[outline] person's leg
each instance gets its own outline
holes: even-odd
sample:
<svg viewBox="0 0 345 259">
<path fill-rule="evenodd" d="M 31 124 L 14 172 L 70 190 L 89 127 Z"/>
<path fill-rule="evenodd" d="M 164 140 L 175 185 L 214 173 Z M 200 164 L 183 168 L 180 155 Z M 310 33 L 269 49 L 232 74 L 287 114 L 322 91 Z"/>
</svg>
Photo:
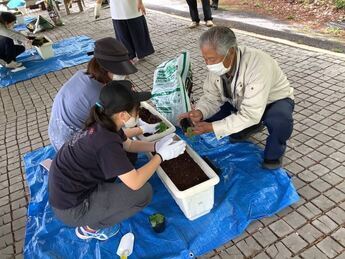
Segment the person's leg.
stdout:
<svg viewBox="0 0 345 259">
<path fill-rule="evenodd" d="M 235 133 L 230 135 L 230 140 L 233 144 L 234 143 L 246 140 L 250 135 L 262 130 L 263 128 L 262 122 L 258 124 L 254 125 L 243 130 L 237 133 Z M 237 109 L 232 106 L 229 102 L 226 102 L 222 107 L 221 105 L 220 111 L 208 119 L 204 120 L 207 122 L 212 122 L 216 121 L 221 120 L 230 115 L 237 112 Z"/>
<path fill-rule="evenodd" d="M 148 205 L 152 197 L 152 190 L 151 185 L 147 182 L 141 189 L 134 191 L 122 183 L 103 183 L 98 186 L 83 203 L 71 209 L 65 210 L 61 210 L 54 208 L 53 209 L 58 218 L 67 225 L 74 227 L 78 227 L 87 226 L 95 230 L 111 227 L 135 214 Z"/>
<path fill-rule="evenodd" d="M 216 0 L 212 0 L 212 5 L 210 6 L 216 10 L 218 9 L 218 2 L 220 1 Z"/>
<path fill-rule="evenodd" d="M 269 135 L 266 141 L 266 144 L 264 152 L 264 158 L 265 162 L 278 165 L 281 164 L 281 159 L 286 149 L 286 142 L 290 137 L 292 133 L 293 129 L 293 119 L 292 115 L 294 108 L 294 101 L 289 98 L 279 100 L 273 103 L 268 105 L 265 111 L 262 119 L 264 123 L 268 129 Z"/>
<path fill-rule="evenodd" d="M 145 57 L 154 53 L 154 49 L 151 41 L 148 28 L 145 17 L 143 14 L 142 16 L 135 18 L 127 20 L 128 28 L 128 29 L 133 48 L 134 46 L 134 51 L 138 59 L 141 59 Z"/>
<path fill-rule="evenodd" d="M 25 51 L 25 47 L 21 45 L 14 45 L 15 58 L 16 57 L 18 56 Z"/>
<path fill-rule="evenodd" d="M 102 0 L 96 0 L 94 10 L 94 18 L 97 19 L 100 17 L 100 11 L 102 4 Z"/>
<path fill-rule="evenodd" d="M 17 52 L 17 50 L 12 39 L 7 37 L 1 36 L 0 37 L 0 58 L 6 62 L 8 64 L 16 60 Z"/>
<path fill-rule="evenodd" d="M 123 45 L 127 48 L 130 60 L 136 57 L 135 49 L 131 39 L 131 36 L 129 31 L 128 26 L 127 20 L 112 20 L 115 33 L 116 39 L 122 42 Z"/>
<path fill-rule="evenodd" d="M 186 0 L 189 7 L 190 15 L 193 22 L 199 23 L 200 21 L 198 13 L 197 4 L 197 0 Z"/>
<path fill-rule="evenodd" d="M 210 0 L 202 0 L 201 3 L 202 1 L 202 5 L 204 16 L 204 20 L 205 22 L 210 21 L 212 21 L 212 15 L 210 5 Z"/>
</svg>

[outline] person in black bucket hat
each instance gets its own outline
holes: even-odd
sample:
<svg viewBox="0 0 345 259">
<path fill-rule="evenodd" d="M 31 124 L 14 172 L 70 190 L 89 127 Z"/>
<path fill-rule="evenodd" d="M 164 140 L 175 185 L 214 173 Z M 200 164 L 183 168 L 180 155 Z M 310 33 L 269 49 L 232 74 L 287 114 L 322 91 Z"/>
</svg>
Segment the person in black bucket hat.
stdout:
<svg viewBox="0 0 345 259">
<path fill-rule="evenodd" d="M 131 63 L 129 59 L 127 50 L 121 42 L 115 39 L 110 37 L 106 37 L 95 42 L 94 57 L 98 62 L 102 68 L 116 75 L 128 75 L 137 72 L 137 68 Z"/>
<path fill-rule="evenodd" d="M 130 81 L 111 81 L 102 88 L 99 99 L 92 108 L 84 131 L 77 134 L 59 150 L 50 167 L 48 184 L 49 192 L 49 201 L 56 216 L 67 225 L 74 227 L 76 235 L 82 239 L 92 239 L 105 240 L 117 234 L 120 227 L 119 223 L 138 212 L 148 205 L 152 197 L 152 189 L 148 181 L 163 161 L 172 159 L 184 153 L 186 145 L 183 140 L 173 142 L 173 134 L 169 135 L 154 143 L 150 142 L 136 141 L 127 138 L 122 129 L 135 123 L 138 117 L 140 102 L 147 100 L 151 97 L 150 92 L 133 92 Z M 137 170 L 128 159 L 126 152 L 156 152 L 152 159 Z M 116 181 L 117 177 L 122 181 Z"/>
<path fill-rule="evenodd" d="M 136 67 L 130 62 L 127 49 L 123 46 L 121 42 L 111 37 L 106 37 L 96 41 L 94 51 L 88 54 L 95 54 L 89 62 L 86 70 L 81 70 L 75 73 L 63 86 L 59 91 L 54 99 L 49 123 L 48 132 L 50 141 L 56 151 L 59 150 L 64 143 L 72 138 L 73 134 L 83 129 L 86 120 L 91 108 L 97 101 L 102 88 L 106 83 L 110 82 L 115 74 L 120 75 L 128 75 L 137 72 Z M 132 128 L 125 131 L 128 137 L 132 137 L 138 135 L 146 133 L 154 133 L 156 125 L 147 124 L 140 120 L 138 127 Z"/>
</svg>

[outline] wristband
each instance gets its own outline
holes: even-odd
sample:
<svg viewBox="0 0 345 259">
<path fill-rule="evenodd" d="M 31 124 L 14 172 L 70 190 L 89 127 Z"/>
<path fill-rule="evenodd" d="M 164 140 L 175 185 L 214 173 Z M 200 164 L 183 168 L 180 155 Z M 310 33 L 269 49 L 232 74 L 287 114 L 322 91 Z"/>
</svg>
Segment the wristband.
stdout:
<svg viewBox="0 0 345 259">
<path fill-rule="evenodd" d="M 161 162 L 165 162 L 164 161 L 162 157 L 159 153 L 156 153 L 157 156 L 158 154 L 161 160 Z"/>
</svg>

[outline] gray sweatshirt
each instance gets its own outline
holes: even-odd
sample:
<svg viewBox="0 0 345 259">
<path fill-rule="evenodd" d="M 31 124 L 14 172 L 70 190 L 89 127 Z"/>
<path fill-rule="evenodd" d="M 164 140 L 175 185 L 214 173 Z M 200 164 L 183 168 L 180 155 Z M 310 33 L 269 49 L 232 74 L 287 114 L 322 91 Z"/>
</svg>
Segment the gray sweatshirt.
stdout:
<svg viewBox="0 0 345 259">
<path fill-rule="evenodd" d="M 8 37 L 14 40 L 18 41 L 23 42 L 27 41 L 27 38 L 22 34 L 13 30 L 9 29 L 4 25 L 0 23 L 0 36 L 3 36 Z"/>
</svg>

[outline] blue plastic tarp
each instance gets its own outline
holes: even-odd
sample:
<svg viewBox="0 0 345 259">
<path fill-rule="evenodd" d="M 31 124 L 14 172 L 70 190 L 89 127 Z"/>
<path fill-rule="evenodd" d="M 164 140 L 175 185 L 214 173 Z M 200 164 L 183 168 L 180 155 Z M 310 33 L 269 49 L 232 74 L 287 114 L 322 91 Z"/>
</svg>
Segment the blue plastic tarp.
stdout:
<svg viewBox="0 0 345 259">
<path fill-rule="evenodd" d="M 120 234 L 106 241 L 89 240 L 87 241 L 81 240 L 75 236 L 74 229 L 63 225 L 53 214 L 48 202 L 47 183 L 49 173 L 39 166 L 40 162 L 47 158 L 53 158 L 55 154 L 51 146 L 45 147 L 27 154 L 24 158 L 27 182 L 30 188 L 31 200 L 28 209 L 28 217 L 24 249 L 24 258 L 117 258 L 116 251 L 121 237 L 130 230 L 135 236 L 134 252 L 129 258 L 146 258 L 150 259 L 173 258 L 191 258 L 209 252 L 241 234 L 251 221 L 272 215 L 293 203 L 298 201 L 299 197 L 287 173 L 282 169 L 269 171 L 261 168 L 262 152 L 256 145 L 249 143 L 229 144 L 227 138 L 219 141 L 211 134 L 206 134 L 187 141 L 201 156 L 207 156 L 220 170 L 220 182 L 215 188 L 215 200 L 214 207 L 210 213 L 193 221 L 189 221 L 184 215 L 156 175 L 152 177 L 150 181 L 154 190 L 154 196 L 150 205 L 141 212 L 121 223 Z M 164 232 L 157 234 L 152 230 L 148 220 L 149 215 L 158 212 L 164 214 L 166 218 L 166 228 Z M 137 164 L 138 167 L 148 160 L 145 156 L 141 155 Z"/>
<path fill-rule="evenodd" d="M 53 44 L 54 57 L 44 60 L 43 60 L 35 49 L 31 49 L 27 50 L 19 56 L 17 57 L 17 61 L 23 63 L 26 69 L 16 72 L 11 72 L 11 70 L 4 67 L 0 67 L 0 88 L 6 87 L 15 83 L 33 78 L 51 72 L 83 63 L 88 62 L 92 56 L 87 55 L 87 52 L 93 51 L 94 47 L 94 40 L 86 36 L 77 36 L 60 41 Z"/>
<path fill-rule="evenodd" d="M 27 30 L 27 29 L 26 25 L 28 24 L 35 19 L 37 18 L 35 17 L 24 17 L 24 23 L 22 24 L 17 24 L 14 26 L 14 30 L 20 32 L 18 31 L 22 31 Z"/>
<path fill-rule="evenodd" d="M 25 0 L 10 0 L 7 5 L 8 8 L 11 9 L 15 9 L 20 7 L 24 7 L 26 4 Z"/>
</svg>

